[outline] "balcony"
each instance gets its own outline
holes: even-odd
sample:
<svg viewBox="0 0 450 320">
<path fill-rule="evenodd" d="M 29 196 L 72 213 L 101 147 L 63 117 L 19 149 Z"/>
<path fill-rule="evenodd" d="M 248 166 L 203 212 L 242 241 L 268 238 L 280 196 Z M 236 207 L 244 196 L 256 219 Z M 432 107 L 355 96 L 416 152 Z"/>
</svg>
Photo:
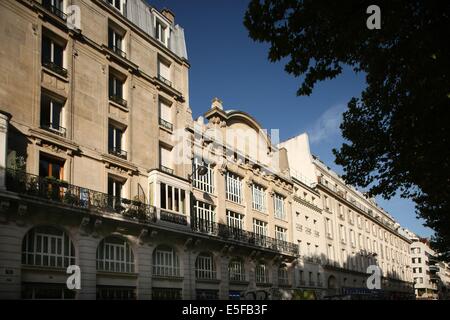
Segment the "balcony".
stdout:
<svg viewBox="0 0 450 320">
<path fill-rule="evenodd" d="M 164 128 L 172 132 L 173 131 L 173 127 L 172 123 L 169 122 L 161 118 L 159 118 L 159 125 Z"/>
<path fill-rule="evenodd" d="M 119 56 L 125 59 L 126 59 L 126 54 L 122 49 L 117 46 L 112 46 L 108 48 L 110 49 L 110 50 Z"/>
<path fill-rule="evenodd" d="M 15 192 L 34 200 L 39 200 L 68 207 L 89 211 L 94 211 L 111 214 L 117 214 L 124 218 L 145 223 L 156 222 L 155 207 L 139 202 L 119 197 L 115 197 L 104 193 L 81 187 L 69 184 L 68 182 L 50 177 L 46 178 L 11 169 L 6 169 L 6 188 L 8 191 Z"/>
<path fill-rule="evenodd" d="M 49 62 L 44 62 L 43 61 L 42 66 L 66 78 L 68 74 L 68 73 L 67 69 L 63 68 L 63 67 L 58 65 L 53 62 L 51 62 L 47 61 Z"/>
<path fill-rule="evenodd" d="M 309 281 L 309 286 L 314 287 L 315 287 L 315 282 L 313 281 Z"/>
<path fill-rule="evenodd" d="M 116 147 L 111 147 L 113 148 L 109 148 L 108 153 L 109 151 L 109 154 L 119 157 L 126 160 L 127 158 L 127 152 Z"/>
<path fill-rule="evenodd" d="M 109 100 L 120 105 L 124 107 L 127 107 L 127 101 L 122 98 L 124 97 L 117 95 L 110 95 L 109 98 Z"/>
<path fill-rule="evenodd" d="M 46 124 L 41 124 L 41 128 L 45 130 L 53 133 L 58 135 L 62 137 L 66 137 L 66 128 L 52 124 L 53 123 L 44 123 Z"/>
<path fill-rule="evenodd" d="M 158 77 L 159 80 L 168 86 L 172 87 L 172 82 L 169 80 L 163 77 L 163 76 L 159 74 Z"/>
<path fill-rule="evenodd" d="M 244 244 L 256 247 L 263 248 L 273 251 L 282 252 L 295 256 L 298 256 L 298 245 L 284 241 L 261 235 L 248 231 L 231 227 L 227 225 L 193 217 L 191 218 L 191 229 L 195 232 L 212 235 L 227 241 L 235 241 Z"/>
<path fill-rule="evenodd" d="M 160 220 L 176 224 L 183 225 L 187 225 L 187 217 L 183 215 L 178 214 L 163 210 L 161 210 L 160 213 Z"/>
<path fill-rule="evenodd" d="M 172 175 L 174 174 L 174 170 L 170 168 L 163 165 L 160 165 L 160 168 L 162 172 Z"/>
<path fill-rule="evenodd" d="M 54 6 L 50 4 L 43 4 L 43 7 L 48 11 L 55 15 L 59 18 L 65 21 L 67 20 L 67 15 L 62 11 L 55 6 Z"/>
</svg>

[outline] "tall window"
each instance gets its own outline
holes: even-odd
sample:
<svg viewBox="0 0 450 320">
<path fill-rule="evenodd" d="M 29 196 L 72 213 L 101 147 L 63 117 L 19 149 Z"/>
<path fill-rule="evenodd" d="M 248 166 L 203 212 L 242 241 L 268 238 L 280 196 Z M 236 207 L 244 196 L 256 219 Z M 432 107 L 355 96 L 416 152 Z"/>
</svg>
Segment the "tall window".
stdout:
<svg viewBox="0 0 450 320">
<path fill-rule="evenodd" d="M 115 29 L 110 26 L 108 28 L 108 47 L 112 50 L 119 55 L 123 57 L 127 57 L 124 51 L 123 42 L 123 34 L 119 32 Z"/>
<path fill-rule="evenodd" d="M 124 184 L 123 180 L 116 178 L 112 176 L 108 176 L 108 203 L 109 207 L 114 209 L 119 208 L 121 207 L 121 203 L 123 184 Z"/>
<path fill-rule="evenodd" d="M 242 178 L 232 173 L 227 171 L 226 176 L 226 199 L 237 203 L 241 203 L 242 201 Z"/>
<path fill-rule="evenodd" d="M 162 43 L 166 46 L 167 46 L 167 36 L 168 36 L 167 32 L 167 28 L 166 24 L 165 24 L 158 19 L 156 19 L 155 26 L 156 26 L 155 31 L 155 35 L 156 39 Z"/>
<path fill-rule="evenodd" d="M 171 76 L 170 63 L 167 62 L 161 59 L 159 59 L 158 62 L 158 78 L 163 82 L 169 86 L 173 85 L 172 84 L 171 80 Z"/>
<path fill-rule="evenodd" d="M 267 236 L 267 222 L 261 221 L 262 220 L 253 219 L 253 231 L 256 235 L 263 236 Z"/>
<path fill-rule="evenodd" d="M 121 12 L 123 12 L 122 3 L 122 2 L 125 3 L 125 0 L 107 0 L 109 4 Z"/>
<path fill-rule="evenodd" d="M 199 254 L 196 260 L 195 268 L 196 278 L 199 279 L 216 279 L 216 273 L 215 268 L 214 257 L 209 253 L 202 253 L 200 254 Z"/>
<path fill-rule="evenodd" d="M 153 275 L 157 276 L 170 277 L 180 277 L 180 267 L 178 255 L 176 253 L 171 247 L 165 246 L 158 246 L 153 253 Z"/>
<path fill-rule="evenodd" d="M 255 268 L 255 277 L 256 283 L 267 283 L 269 282 L 268 271 L 266 265 L 263 263 L 259 263 Z"/>
<path fill-rule="evenodd" d="M 135 269 L 134 258 L 134 254 L 127 240 L 117 237 L 109 237 L 102 240 L 99 245 L 97 251 L 97 270 L 101 271 L 123 273 L 134 273 Z"/>
<path fill-rule="evenodd" d="M 124 129 L 116 125 L 110 123 L 109 125 L 108 132 L 108 151 L 109 153 L 122 158 L 127 159 L 127 152 L 123 150 L 123 143 Z"/>
<path fill-rule="evenodd" d="M 171 105 L 164 100 L 160 98 L 159 101 L 159 111 L 160 125 L 164 127 L 166 129 L 171 131 L 173 130 L 172 117 L 172 110 Z"/>
<path fill-rule="evenodd" d="M 228 267 L 229 275 L 229 280 L 232 281 L 245 281 L 245 270 L 243 261 L 240 259 L 236 258 L 231 260 Z"/>
<path fill-rule="evenodd" d="M 327 237 L 331 239 L 333 238 L 333 232 L 332 223 L 330 219 L 329 218 L 325 218 L 325 225 Z"/>
<path fill-rule="evenodd" d="M 160 194 L 161 198 L 160 205 L 161 209 L 170 210 L 178 213 L 185 214 L 186 212 L 186 194 L 185 190 L 165 184 L 166 183 L 160 183 Z"/>
<path fill-rule="evenodd" d="M 63 68 L 64 46 L 61 42 L 56 41 L 52 38 L 45 34 L 42 37 L 42 49 L 41 62 L 43 66 L 63 76 L 67 76 L 67 70 Z"/>
<path fill-rule="evenodd" d="M 109 99 L 112 101 L 125 107 L 127 106 L 127 102 L 124 99 L 123 89 L 124 85 L 124 79 L 119 77 L 118 75 L 113 72 L 110 71 L 109 78 Z"/>
<path fill-rule="evenodd" d="M 174 172 L 172 162 L 172 154 L 171 150 L 165 147 L 161 146 L 160 147 L 160 167 L 162 171 L 169 174 L 173 174 Z"/>
<path fill-rule="evenodd" d="M 213 233 L 215 230 L 215 213 L 213 205 L 196 200 L 194 204 L 194 215 L 192 223 L 194 228 L 198 231 L 209 233 Z"/>
<path fill-rule="evenodd" d="M 285 265 L 281 265 L 278 269 L 278 280 L 280 285 L 287 285 L 289 284 L 288 273 L 287 267 Z"/>
<path fill-rule="evenodd" d="M 48 226 L 32 228 L 26 235 L 22 242 L 22 264 L 44 267 L 62 268 L 66 268 L 70 265 L 75 264 L 75 250 L 72 242 L 66 233 L 54 227 Z"/>
<path fill-rule="evenodd" d="M 66 20 L 68 15 L 64 14 L 64 1 L 62 0 L 43 0 L 42 3 L 43 7 L 45 8 L 60 18 L 64 20 Z"/>
<path fill-rule="evenodd" d="M 283 241 L 287 241 L 287 229 L 277 226 L 275 228 L 275 238 L 278 240 Z"/>
<path fill-rule="evenodd" d="M 214 171 L 211 165 L 203 162 L 199 159 L 196 157 L 194 157 L 193 164 L 193 172 L 192 179 L 194 188 L 196 188 L 202 191 L 212 194 L 214 193 Z M 205 166 L 207 169 L 207 173 L 201 176 L 198 173 L 198 168 L 201 166 Z"/>
<path fill-rule="evenodd" d="M 227 222 L 228 226 L 234 229 L 238 229 L 242 230 L 243 229 L 244 219 L 244 215 L 239 213 L 234 212 L 229 210 L 227 210 Z"/>
<path fill-rule="evenodd" d="M 41 99 L 40 125 L 44 129 L 65 137 L 66 135 L 66 129 L 62 126 L 63 102 L 60 101 L 54 98 L 44 94 L 42 94 Z"/>
<path fill-rule="evenodd" d="M 285 220 L 286 218 L 284 207 L 284 197 L 276 193 L 274 195 L 274 211 L 275 217 L 280 219 Z"/>
<path fill-rule="evenodd" d="M 346 231 L 344 226 L 343 225 L 339 225 L 339 231 L 340 239 L 341 243 L 346 243 Z"/>
<path fill-rule="evenodd" d="M 44 178 L 51 177 L 57 179 L 63 180 L 64 176 L 64 161 L 55 158 L 50 156 L 45 155 L 41 154 L 43 155 L 40 155 L 39 164 L 39 176 Z"/>
<path fill-rule="evenodd" d="M 252 205 L 253 209 L 261 212 L 265 212 L 266 210 L 266 193 L 264 188 L 263 187 L 256 184 L 252 184 Z"/>
</svg>

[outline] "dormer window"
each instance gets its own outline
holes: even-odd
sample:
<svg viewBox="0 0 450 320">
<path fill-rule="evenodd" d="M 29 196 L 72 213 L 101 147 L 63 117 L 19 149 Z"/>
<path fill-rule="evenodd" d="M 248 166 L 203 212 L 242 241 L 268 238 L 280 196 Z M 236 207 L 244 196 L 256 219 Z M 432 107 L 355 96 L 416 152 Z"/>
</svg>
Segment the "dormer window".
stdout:
<svg viewBox="0 0 450 320">
<path fill-rule="evenodd" d="M 122 14 L 124 11 L 124 9 L 126 0 L 107 0 L 110 5 L 121 12 Z"/>
<path fill-rule="evenodd" d="M 168 29 L 167 25 L 157 18 L 156 17 L 155 28 L 155 35 L 156 39 L 162 43 L 166 46 L 168 45 Z"/>
</svg>

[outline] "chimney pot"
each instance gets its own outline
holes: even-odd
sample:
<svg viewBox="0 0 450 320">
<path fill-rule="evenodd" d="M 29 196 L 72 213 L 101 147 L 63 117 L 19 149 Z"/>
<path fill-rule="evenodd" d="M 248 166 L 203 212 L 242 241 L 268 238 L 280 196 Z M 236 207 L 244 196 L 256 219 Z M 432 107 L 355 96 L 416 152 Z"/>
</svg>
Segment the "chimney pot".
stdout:
<svg viewBox="0 0 450 320">
<path fill-rule="evenodd" d="M 170 9 L 166 8 L 165 8 L 161 11 L 162 15 L 164 15 L 173 25 L 175 22 L 175 14 Z"/>
</svg>

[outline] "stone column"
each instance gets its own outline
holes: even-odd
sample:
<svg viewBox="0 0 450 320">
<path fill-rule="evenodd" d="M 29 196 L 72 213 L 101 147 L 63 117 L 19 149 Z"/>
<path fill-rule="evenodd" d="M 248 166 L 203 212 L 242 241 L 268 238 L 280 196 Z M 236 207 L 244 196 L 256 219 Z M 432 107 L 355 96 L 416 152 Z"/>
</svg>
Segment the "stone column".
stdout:
<svg viewBox="0 0 450 320">
<path fill-rule="evenodd" d="M 9 120 L 11 116 L 8 114 L 2 111 L 0 111 L 0 190 L 4 190 L 6 188 L 5 183 L 5 173 L 7 153 L 8 130 Z"/>
<path fill-rule="evenodd" d="M 81 272 L 81 289 L 78 296 L 78 299 L 83 300 L 96 300 L 96 257 L 97 245 L 98 243 L 96 239 L 88 235 L 80 235 L 78 242 L 78 264 L 80 268 Z"/>
<path fill-rule="evenodd" d="M 226 256 L 223 256 L 219 258 L 220 278 L 221 280 L 219 290 L 219 299 L 224 300 L 228 300 L 229 298 L 229 276 L 228 267 L 230 259 L 230 258 Z"/>
<path fill-rule="evenodd" d="M 23 231 L 20 227 L 13 223 L 4 224 L 0 222 L 0 255 L 1 259 L 0 264 L 0 299 L 21 299 L 21 247 Z"/>
<path fill-rule="evenodd" d="M 183 300 L 192 300 L 196 298 L 195 289 L 195 263 L 194 256 L 191 250 L 185 247 L 183 254 L 182 260 L 183 258 L 183 275 L 184 279 L 183 284 Z"/>
<path fill-rule="evenodd" d="M 140 300 L 149 300 L 153 297 L 151 296 L 152 292 L 152 256 L 153 248 L 144 244 L 137 247 L 138 264 L 137 273 L 138 271 L 137 292 L 138 290 L 137 298 Z"/>
</svg>

